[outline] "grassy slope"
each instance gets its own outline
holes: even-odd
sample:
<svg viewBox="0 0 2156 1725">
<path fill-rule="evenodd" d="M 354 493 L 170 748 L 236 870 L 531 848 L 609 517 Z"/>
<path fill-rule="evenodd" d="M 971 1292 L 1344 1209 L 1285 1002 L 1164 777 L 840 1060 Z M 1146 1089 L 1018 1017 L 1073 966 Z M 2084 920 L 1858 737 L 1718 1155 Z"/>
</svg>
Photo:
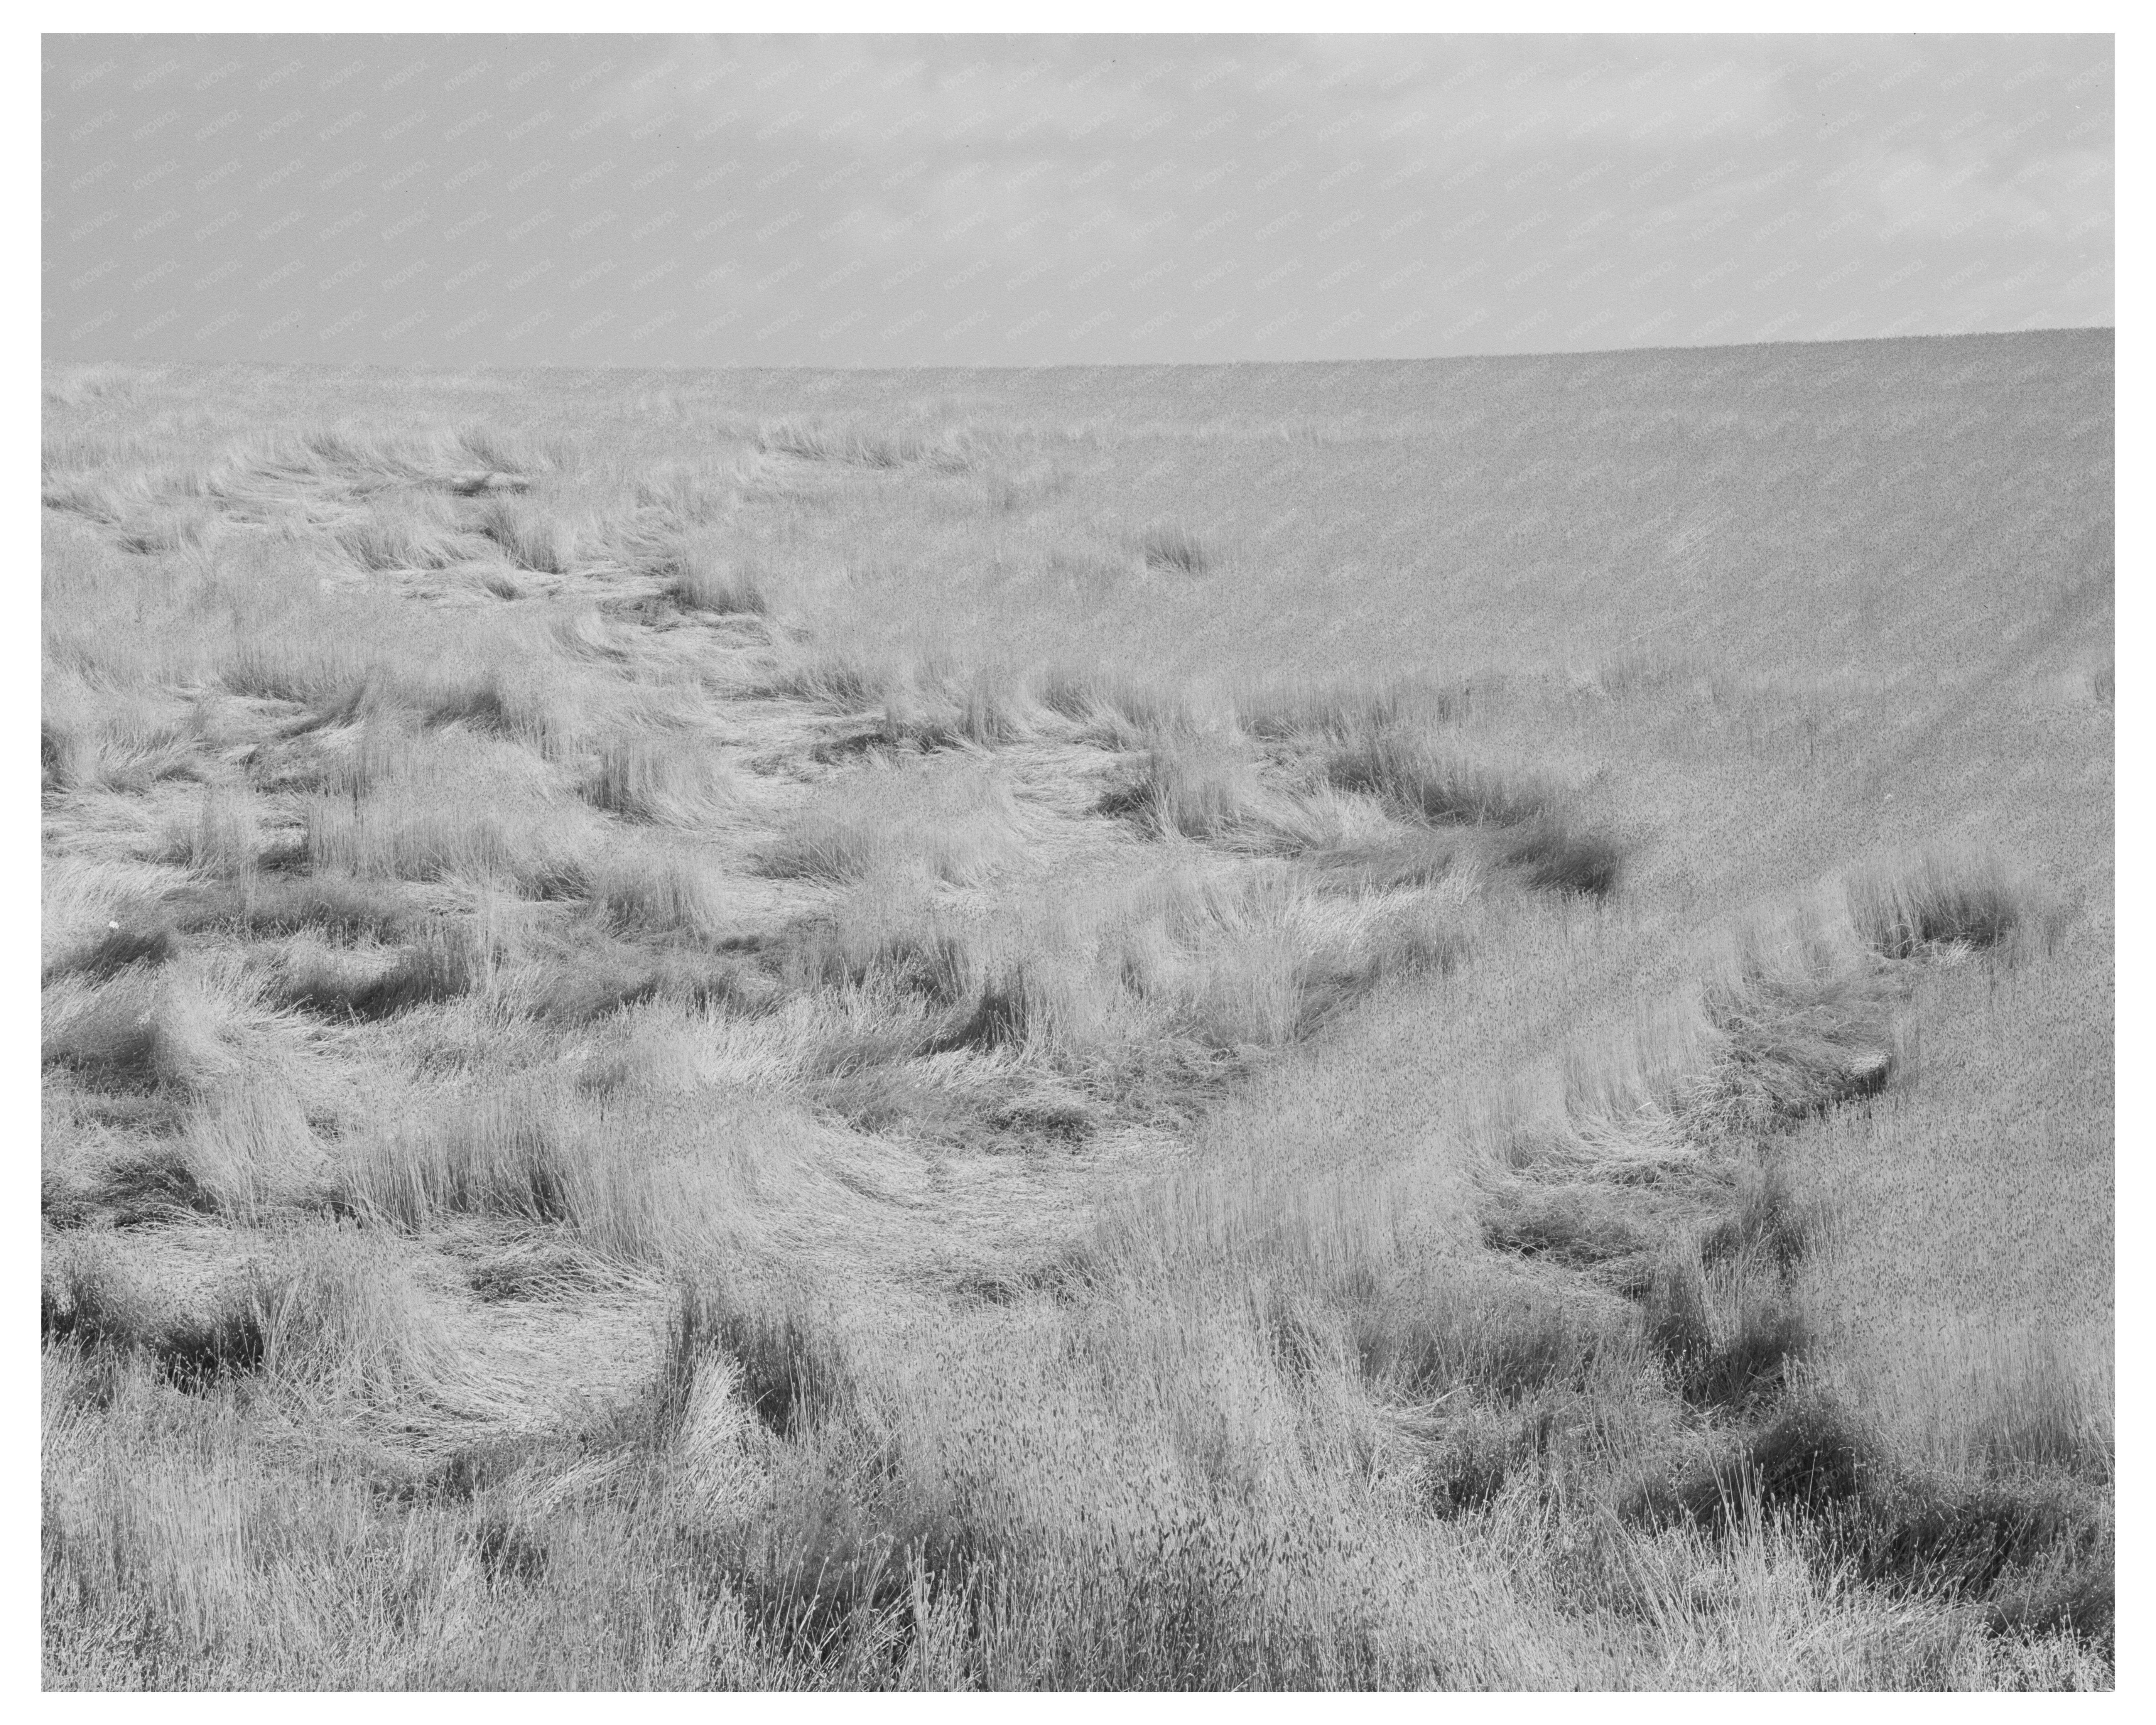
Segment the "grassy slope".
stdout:
<svg viewBox="0 0 2156 1725">
<path fill-rule="evenodd" d="M 1017 373 L 438 376 L 100 372 L 49 379 L 47 449 L 47 1646 L 54 1682 L 2048 1684 L 2109 1681 L 2109 1248 L 2110 788 L 2109 336 L 2087 334 L 1412 365 Z M 1864 906 L 1929 877 L 1932 897 L 2010 911 L 1897 947 Z"/>
</svg>

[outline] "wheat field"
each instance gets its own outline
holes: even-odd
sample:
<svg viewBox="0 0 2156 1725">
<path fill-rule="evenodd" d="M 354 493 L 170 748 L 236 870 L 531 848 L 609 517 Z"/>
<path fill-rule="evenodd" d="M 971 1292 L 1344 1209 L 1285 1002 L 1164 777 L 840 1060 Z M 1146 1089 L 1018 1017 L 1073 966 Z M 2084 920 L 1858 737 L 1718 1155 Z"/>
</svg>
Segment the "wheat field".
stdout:
<svg viewBox="0 0 2156 1725">
<path fill-rule="evenodd" d="M 2112 336 L 2096 331 L 1408 363 L 942 372 L 516 372 L 49 367 L 43 467 L 43 1660 L 64 1688 L 2108 1688 L 2112 1681 Z"/>
</svg>

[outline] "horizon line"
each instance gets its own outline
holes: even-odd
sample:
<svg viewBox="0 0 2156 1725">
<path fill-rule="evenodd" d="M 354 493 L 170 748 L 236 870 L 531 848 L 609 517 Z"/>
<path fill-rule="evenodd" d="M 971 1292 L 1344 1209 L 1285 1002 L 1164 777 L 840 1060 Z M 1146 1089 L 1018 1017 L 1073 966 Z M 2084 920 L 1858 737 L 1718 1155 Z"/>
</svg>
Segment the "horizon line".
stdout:
<svg viewBox="0 0 2156 1725">
<path fill-rule="evenodd" d="M 575 365 L 545 360 L 515 366 L 485 362 L 459 366 L 418 361 L 401 364 L 357 361 L 342 362 L 304 360 L 198 360 L 143 357 L 62 359 L 40 357 L 40 371 L 55 367 L 195 367 L 209 370 L 258 369 L 348 373 L 370 372 L 464 375 L 477 372 L 783 372 L 861 373 L 952 372 L 1147 371 L 1467 362 L 1606 357 L 1625 355 L 1721 352 L 1768 347 L 1820 347 L 1932 341 L 2002 340 L 2049 335 L 2117 333 L 2115 323 L 2045 326 L 2005 331 L 1923 331 L 1868 336 L 1781 338 L 1748 341 L 1659 344 L 1611 347 L 1323 358 L 1138 361 L 1057 361 L 1031 363 L 897 363 L 884 364 L 776 362 L 757 365 L 729 361 L 696 365 L 675 362 L 639 366 L 605 363 Z"/>
</svg>

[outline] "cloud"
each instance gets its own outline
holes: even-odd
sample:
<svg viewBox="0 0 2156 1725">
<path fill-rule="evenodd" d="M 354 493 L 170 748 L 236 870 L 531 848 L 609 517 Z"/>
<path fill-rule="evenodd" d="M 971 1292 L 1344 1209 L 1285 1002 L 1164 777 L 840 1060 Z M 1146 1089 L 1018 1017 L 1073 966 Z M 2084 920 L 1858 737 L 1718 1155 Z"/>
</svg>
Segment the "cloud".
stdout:
<svg viewBox="0 0 2156 1725">
<path fill-rule="evenodd" d="M 1983 154 L 1953 160 L 1912 151 L 1874 157 L 1854 178 L 1856 195 L 1868 201 L 1882 223 L 1882 235 L 1918 234 L 1956 240 L 1969 234 L 2063 237 L 2110 227 L 2111 164 L 2092 151 L 2078 151 L 2033 160 L 2005 177 Z"/>
<path fill-rule="evenodd" d="M 1471 153 L 1661 148 L 1774 131 L 1791 110 L 1782 85 L 1786 70 L 1763 48 L 1732 39 L 1425 39 L 1399 43 L 1314 37 L 1267 91 L 1289 104 L 1311 110 L 1313 132 L 1322 138 L 1336 126 L 1363 146 L 1386 143 Z"/>
<path fill-rule="evenodd" d="M 1554 202 L 1573 228 L 1581 203 L 1592 228 L 1610 219 L 1601 203 L 1637 200 L 1635 169 L 1599 187 L 1581 184 L 1614 161 L 1697 157 L 1696 167 L 1790 122 L 1779 66 L 1763 48 L 1727 40 L 1296 38 L 1175 39 L 753 39 L 669 44 L 619 71 L 593 98 L 594 114 L 637 135 L 659 128 L 697 146 L 775 162 L 760 182 L 819 188 L 844 204 L 818 229 L 827 244 L 876 264 L 921 255 L 940 276 L 1067 254 L 1141 272 L 1165 263 L 1182 231 L 1239 196 L 1273 219 L 1299 196 L 1372 212 L 1371 232 L 1395 233 L 1405 218 L 1486 195 Z M 1523 165 L 1551 179 L 1525 190 L 1517 177 Z M 1486 187 L 1459 188 L 1494 163 L 1499 173 Z"/>
<path fill-rule="evenodd" d="M 763 39 L 691 43 L 655 53 L 593 94 L 592 114 L 631 131 L 652 124 L 698 146 L 768 161 L 757 187 L 844 206 L 824 214 L 818 233 L 830 245 L 875 263 L 926 254 L 937 271 L 1037 258 L 1044 244 L 1083 244 L 1092 252 L 1133 253 L 1155 232 L 1166 190 L 1127 172 L 1130 150 L 1165 133 L 1183 117 L 1172 90 L 1175 59 L 1153 60 L 1101 39 Z"/>
<path fill-rule="evenodd" d="M 1720 339 L 1922 326 L 1928 305 L 1998 321 L 2103 321 L 2110 292 L 2109 49 L 2107 39 L 1158 37 L 547 39 L 187 42 L 59 39 L 45 80 L 49 306 L 63 342 L 239 342 L 249 356 L 289 348 L 296 311 L 321 354 L 390 350 L 462 328 L 490 293 L 501 303 L 503 359 L 549 351 L 640 364 L 670 343 L 686 358 L 860 363 L 1145 359 L 1244 352 L 1253 357 L 1600 341 Z M 264 283 L 206 323 L 191 283 Z M 328 124 L 301 123 L 300 90 L 320 89 Z"/>
<path fill-rule="evenodd" d="M 977 151 L 1010 155 L 1051 143 L 1079 146 L 1110 127 L 1174 116 L 1161 65 L 1138 62 L 1104 39 L 761 38 L 706 40 L 670 48 L 615 79 L 594 100 L 594 109 L 638 119 L 670 110 L 691 131 L 721 124 L 768 147 L 880 157 Z"/>
</svg>

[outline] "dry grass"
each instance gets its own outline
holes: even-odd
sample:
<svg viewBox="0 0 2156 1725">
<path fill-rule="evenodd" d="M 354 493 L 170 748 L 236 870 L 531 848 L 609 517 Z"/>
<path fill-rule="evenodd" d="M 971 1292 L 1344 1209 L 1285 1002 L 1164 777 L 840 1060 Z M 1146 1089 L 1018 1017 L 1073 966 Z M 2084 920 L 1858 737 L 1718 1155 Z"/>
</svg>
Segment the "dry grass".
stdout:
<svg viewBox="0 0 2156 1725">
<path fill-rule="evenodd" d="M 709 820 L 728 807 L 734 796 L 732 776 L 708 739 L 694 737 L 629 736 L 610 741 L 602 747 L 598 769 L 584 788 L 585 797 L 597 806 L 629 819 L 665 824 L 691 825 Z"/>
<path fill-rule="evenodd" d="M 948 438 L 835 429 L 784 419 L 760 431 L 757 442 L 760 449 L 813 461 L 840 463 L 875 470 L 891 470 L 923 464 L 943 471 L 958 471 L 970 464 L 963 444 Z"/>
<path fill-rule="evenodd" d="M 66 371 L 48 378 L 44 506 L 44 1666 L 52 1687 L 2106 1687 L 2113 1681 L 2110 811 L 2107 344 L 2053 336 L 1240 376 L 841 377 L 705 380 Z"/>
<path fill-rule="evenodd" d="M 455 538 L 456 517 L 434 494 L 423 494 L 419 498 L 401 505 L 372 504 L 362 516 L 336 530 L 336 541 L 362 570 L 375 572 L 444 568 L 463 559 Z"/>
<path fill-rule="evenodd" d="M 2071 949 L 2001 973 L 1957 964 L 1927 986 L 1921 1061 L 1909 1089 L 1861 1119 L 1815 1125 L 1802 1168 L 1805 1189 L 1823 1212 L 1820 1243 L 1799 1289 L 1812 1322 L 1833 1337 L 1830 1381 L 1910 1465 L 1957 1470 L 2064 1466 L 2109 1476 L 2112 1463 L 2109 1115 L 2112 1063 L 2109 1000 L 2076 986 Z M 2032 1228 L 2063 1246 L 2033 1260 L 1988 1254 L 1987 1240 Z"/>
<path fill-rule="evenodd" d="M 1153 527 L 1142 535 L 1139 546 L 1143 560 L 1150 568 L 1189 576 L 1204 575 L 1213 570 L 1216 557 L 1198 536 L 1182 526 L 1169 525 Z"/>
<path fill-rule="evenodd" d="M 46 1027 L 40 1055 L 44 1065 L 80 1070 L 112 1089 L 198 1089 L 236 1068 L 236 1028 L 251 1004 L 244 983 L 198 969 L 155 968 L 139 963 L 128 966 L 102 986 L 85 986 L 86 978 L 71 976 L 49 988 L 45 1001 Z"/>
<path fill-rule="evenodd" d="M 1015 865 L 1024 856 L 1020 816 L 1007 783 L 991 769 L 961 761 L 956 763 L 867 765 L 838 778 L 795 816 L 784 836 L 765 852 L 761 866 L 771 875 L 841 883 L 875 875 L 916 873 L 958 886 L 973 885 Z"/>
<path fill-rule="evenodd" d="M 771 603 L 756 570 L 726 558 L 722 551 L 706 542 L 691 541 L 668 557 L 662 566 L 665 594 L 685 609 L 727 615 L 761 615 L 771 609 Z"/>
<path fill-rule="evenodd" d="M 1315 795 L 1285 793 L 1263 784 L 1255 764 L 1244 752 L 1215 738 L 1169 737 L 1147 752 L 1140 768 L 1101 800 L 1101 812 L 1128 816 L 1152 837 L 1176 835 L 1254 853 L 1295 855 L 1342 842 L 1355 818 L 1352 809 Z"/>
<path fill-rule="evenodd" d="M 299 807 L 306 865 L 316 875 L 433 881 L 459 877 L 506 880 L 538 896 L 567 890 L 584 877 L 593 827 L 589 813 L 561 793 L 526 750 L 474 731 L 451 729 L 430 738 L 413 768 L 355 797 L 326 790 L 301 798 Z"/>
<path fill-rule="evenodd" d="M 288 942 L 278 961 L 274 988 L 285 1005 L 330 1017 L 384 1019 L 421 1005 L 454 999 L 483 986 L 490 976 L 489 953 L 482 935 L 461 921 L 438 920 L 420 928 L 411 943 L 388 955 L 357 954 L 309 943 L 304 937 Z"/>
<path fill-rule="evenodd" d="M 679 932 L 702 937 L 718 937 L 737 926 L 728 901 L 727 881 L 722 871 L 695 850 L 678 850 L 655 845 L 634 847 L 624 845 L 612 847 L 592 880 L 593 898 L 609 916 L 629 925 L 663 932 Z"/>
<path fill-rule="evenodd" d="M 568 1220 L 580 1169 L 566 1137 L 543 1104 L 527 1096 L 489 1095 L 445 1121 L 429 1122 L 411 1131 L 371 1137 L 344 1162 L 340 1172 L 344 1204 L 361 1213 L 416 1229 L 444 1217 L 470 1213 L 506 1215 L 541 1224 Z"/>
</svg>

